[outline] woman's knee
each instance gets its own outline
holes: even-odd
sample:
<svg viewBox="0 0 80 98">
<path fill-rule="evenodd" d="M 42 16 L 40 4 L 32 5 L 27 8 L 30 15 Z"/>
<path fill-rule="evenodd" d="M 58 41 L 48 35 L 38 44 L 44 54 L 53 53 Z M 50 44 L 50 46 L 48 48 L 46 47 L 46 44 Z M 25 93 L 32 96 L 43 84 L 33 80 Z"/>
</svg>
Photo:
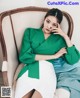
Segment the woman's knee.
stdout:
<svg viewBox="0 0 80 98">
<path fill-rule="evenodd" d="M 34 92 L 34 90 L 31 91 L 22 97 L 23 98 L 31 98 Z"/>
<path fill-rule="evenodd" d="M 37 91 L 36 90 L 31 98 L 42 98 L 41 94 Z"/>
</svg>

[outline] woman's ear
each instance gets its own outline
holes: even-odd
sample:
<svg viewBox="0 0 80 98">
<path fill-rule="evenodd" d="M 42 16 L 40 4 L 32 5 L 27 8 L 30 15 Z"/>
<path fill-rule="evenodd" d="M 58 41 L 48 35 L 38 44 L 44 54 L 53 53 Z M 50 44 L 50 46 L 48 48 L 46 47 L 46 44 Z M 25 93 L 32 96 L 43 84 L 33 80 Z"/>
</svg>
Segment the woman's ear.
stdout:
<svg viewBox="0 0 80 98">
<path fill-rule="evenodd" d="M 44 27 L 44 23 L 45 19 L 44 17 L 43 22 L 41 26 L 42 29 Z"/>
<path fill-rule="evenodd" d="M 42 24 L 41 28 L 45 27 L 44 26 L 44 24 Z"/>
<path fill-rule="evenodd" d="M 42 23 L 41 28 L 45 27 L 44 26 L 44 23 Z"/>
</svg>

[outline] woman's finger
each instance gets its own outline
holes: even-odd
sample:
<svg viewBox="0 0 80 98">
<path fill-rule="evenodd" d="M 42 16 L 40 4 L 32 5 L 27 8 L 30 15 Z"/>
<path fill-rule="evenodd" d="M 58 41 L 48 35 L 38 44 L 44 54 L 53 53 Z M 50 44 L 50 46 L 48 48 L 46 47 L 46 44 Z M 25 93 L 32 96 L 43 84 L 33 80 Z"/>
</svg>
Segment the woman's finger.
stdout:
<svg viewBox="0 0 80 98">
<path fill-rule="evenodd" d="M 60 24 L 58 22 L 58 28 L 60 28 Z"/>
<path fill-rule="evenodd" d="M 52 30 L 52 32 L 59 32 L 57 31 L 59 30 L 56 29 Z"/>
</svg>

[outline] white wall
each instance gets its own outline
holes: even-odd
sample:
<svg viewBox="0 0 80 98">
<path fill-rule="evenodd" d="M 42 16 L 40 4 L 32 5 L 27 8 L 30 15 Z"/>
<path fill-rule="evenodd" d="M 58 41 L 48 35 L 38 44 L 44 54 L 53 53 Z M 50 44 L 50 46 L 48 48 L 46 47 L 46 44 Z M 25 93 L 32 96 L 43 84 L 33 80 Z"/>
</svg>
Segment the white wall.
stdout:
<svg viewBox="0 0 80 98">
<path fill-rule="evenodd" d="M 48 5 L 47 2 L 50 1 L 50 2 L 53 1 L 57 2 L 61 0 L 0 0 L 0 12 L 1 12 L 12 9 L 17 8 L 29 6 L 36 6 L 43 7 L 54 8 L 52 7 L 57 8 L 58 8 L 64 11 L 67 11 L 72 17 L 74 21 L 74 32 L 72 33 L 74 33 L 72 38 L 72 42 L 75 44 L 79 51 L 80 51 L 80 43 L 79 45 L 80 41 L 79 38 L 80 40 L 80 14 L 79 10 L 80 8 L 80 4 L 78 5 L 62 5 L 64 6 L 58 5 Z M 80 3 L 80 0 L 72 0 L 73 1 L 74 3 L 75 1 Z M 67 1 L 67 2 L 71 0 L 64 0 L 62 1 Z"/>
</svg>

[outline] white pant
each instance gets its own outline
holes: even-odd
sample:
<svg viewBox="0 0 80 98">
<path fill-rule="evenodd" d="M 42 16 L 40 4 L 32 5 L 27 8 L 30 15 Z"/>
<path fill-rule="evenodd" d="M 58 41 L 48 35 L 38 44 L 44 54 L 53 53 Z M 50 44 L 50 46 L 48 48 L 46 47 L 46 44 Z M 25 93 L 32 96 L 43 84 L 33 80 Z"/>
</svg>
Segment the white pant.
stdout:
<svg viewBox="0 0 80 98">
<path fill-rule="evenodd" d="M 58 90 L 57 88 L 54 96 L 54 98 L 70 98 L 70 92 L 62 88 L 59 88 Z"/>
</svg>

